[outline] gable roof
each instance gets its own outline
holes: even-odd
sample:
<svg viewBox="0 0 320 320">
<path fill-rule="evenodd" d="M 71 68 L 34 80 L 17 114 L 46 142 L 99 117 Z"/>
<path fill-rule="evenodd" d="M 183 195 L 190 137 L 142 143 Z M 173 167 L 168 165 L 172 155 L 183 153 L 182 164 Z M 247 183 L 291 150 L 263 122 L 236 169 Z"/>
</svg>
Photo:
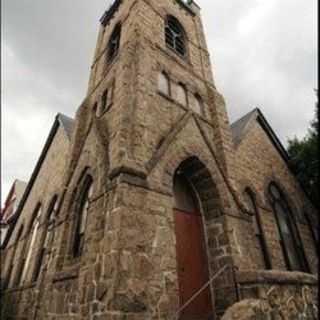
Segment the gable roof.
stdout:
<svg viewBox="0 0 320 320">
<path fill-rule="evenodd" d="M 247 133 L 250 132 L 250 125 L 254 120 L 258 123 L 268 136 L 271 142 L 279 153 L 287 165 L 288 168 L 294 177 L 297 177 L 291 166 L 290 161 L 290 157 L 288 153 L 270 125 L 263 114 L 259 108 L 256 108 L 235 122 L 231 125 L 231 129 L 234 143 L 236 148 L 239 146 L 244 139 Z M 318 207 L 311 199 L 308 193 L 302 184 L 297 180 L 297 182 L 304 193 L 306 197 L 314 207 Z"/>
<path fill-rule="evenodd" d="M 59 113 L 58 112 L 57 118 L 61 125 L 67 135 L 67 136 L 70 141 L 72 136 L 74 125 L 74 119 L 71 118 L 63 114 Z"/>
<path fill-rule="evenodd" d="M 255 117 L 257 108 L 255 109 L 250 112 L 246 114 L 242 117 L 236 121 L 232 124 L 231 125 L 231 130 L 234 143 L 237 148 L 240 143 L 241 143 L 244 136 L 247 131 L 248 124 L 249 124 L 251 119 Z"/>
<path fill-rule="evenodd" d="M 9 223 L 11 224 L 10 229 L 5 240 L 0 248 L 5 248 L 10 239 L 12 233 L 19 216 L 26 202 L 34 184 L 39 173 L 43 163 L 55 137 L 57 132 L 60 127 L 64 130 L 69 141 L 71 141 L 71 136 L 73 131 L 74 125 L 74 121 L 73 119 L 62 114 L 58 113 L 55 118 L 55 120 L 50 131 L 49 135 L 43 148 L 37 163 L 33 171 L 29 181 L 26 187 L 21 200 L 15 213 L 10 219 Z"/>
<path fill-rule="evenodd" d="M 286 163 L 288 163 L 290 158 L 286 150 L 280 140 L 277 136 L 272 128 L 259 108 L 255 108 L 255 109 L 248 113 L 238 120 L 231 125 L 231 130 L 233 138 L 234 143 L 236 148 L 239 146 L 244 139 L 246 135 L 250 130 L 250 124 L 254 121 L 258 122 L 270 139 L 270 140 Z"/>
<path fill-rule="evenodd" d="M 11 187 L 11 188 L 4 203 L 4 205 L 2 209 L 1 207 L 0 221 L 0 225 L 2 224 L 6 224 L 6 220 L 14 213 L 12 209 L 9 215 L 7 212 L 8 210 L 12 205 L 15 201 L 17 206 L 18 205 L 22 197 L 27 185 L 27 183 L 21 180 L 17 179 L 16 179 Z"/>
</svg>

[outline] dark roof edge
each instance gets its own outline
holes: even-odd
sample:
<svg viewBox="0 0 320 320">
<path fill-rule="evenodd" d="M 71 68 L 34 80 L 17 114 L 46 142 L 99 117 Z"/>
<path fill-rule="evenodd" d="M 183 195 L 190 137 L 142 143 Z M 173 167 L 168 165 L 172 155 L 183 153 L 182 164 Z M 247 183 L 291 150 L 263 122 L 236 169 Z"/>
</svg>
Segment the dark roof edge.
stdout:
<svg viewBox="0 0 320 320">
<path fill-rule="evenodd" d="M 237 123 L 241 121 L 247 117 L 248 117 L 258 111 L 258 108 L 254 108 L 254 109 L 248 112 L 239 118 L 240 119 L 235 120 L 232 124 L 231 122 L 231 127 L 232 127 L 236 126 Z"/>
<path fill-rule="evenodd" d="M 59 113 L 57 116 L 56 114 L 55 120 L 50 131 L 49 135 L 43 148 L 41 154 L 33 171 L 31 177 L 23 194 L 23 196 L 15 213 L 10 222 L 12 221 L 12 223 L 5 240 L 0 248 L 0 249 L 4 249 L 7 245 L 11 237 L 13 230 L 22 210 L 29 195 L 31 191 L 37 176 L 45 159 L 45 158 L 60 125 L 59 117 Z"/>
<path fill-rule="evenodd" d="M 59 121 L 61 126 L 64 130 L 70 142 L 72 136 L 74 121 L 74 119 L 61 113 L 58 113 L 57 116 L 58 121 Z"/>
<path fill-rule="evenodd" d="M 290 158 L 288 153 L 287 151 L 274 131 L 265 117 L 259 108 L 257 108 L 257 119 L 260 124 L 270 138 L 272 142 L 276 148 L 279 152 L 281 156 L 285 161 L 287 163 L 289 163 Z"/>
<path fill-rule="evenodd" d="M 100 23 L 104 26 L 106 26 L 110 20 L 111 20 L 115 13 L 118 9 L 122 3 L 124 1 L 122 0 L 116 0 L 104 13 L 100 20 Z"/>
<path fill-rule="evenodd" d="M 258 107 L 257 110 L 258 114 L 257 119 L 259 123 L 270 138 L 273 144 L 276 148 L 287 165 L 288 168 L 291 173 L 295 178 L 297 174 L 295 174 L 291 165 L 290 160 L 291 159 L 287 151 L 281 142 L 268 122 L 262 112 Z M 304 187 L 301 183 L 301 182 L 296 179 L 296 181 L 299 186 L 306 197 L 310 202 L 314 208 L 317 208 L 317 206 L 312 200 Z"/>
</svg>

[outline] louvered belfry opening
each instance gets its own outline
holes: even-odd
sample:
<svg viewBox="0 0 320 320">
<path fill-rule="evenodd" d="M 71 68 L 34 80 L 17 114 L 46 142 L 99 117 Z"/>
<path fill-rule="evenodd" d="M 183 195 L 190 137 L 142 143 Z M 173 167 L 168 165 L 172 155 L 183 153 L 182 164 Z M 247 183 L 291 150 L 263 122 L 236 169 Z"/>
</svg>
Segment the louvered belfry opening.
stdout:
<svg viewBox="0 0 320 320">
<path fill-rule="evenodd" d="M 175 17 L 171 16 L 167 16 L 165 24 L 165 37 L 167 46 L 174 50 L 176 52 L 180 55 L 184 57 L 186 56 L 186 39 L 185 32 L 182 26 L 178 20 Z"/>
</svg>

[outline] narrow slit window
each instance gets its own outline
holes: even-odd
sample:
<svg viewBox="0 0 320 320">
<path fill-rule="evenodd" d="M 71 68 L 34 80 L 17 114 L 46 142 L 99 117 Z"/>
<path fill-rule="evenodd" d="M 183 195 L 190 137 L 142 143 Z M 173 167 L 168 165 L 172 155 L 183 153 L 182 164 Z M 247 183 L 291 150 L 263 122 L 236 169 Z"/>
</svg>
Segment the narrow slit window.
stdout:
<svg viewBox="0 0 320 320">
<path fill-rule="evenodd" d="M 75 234 L 73 253 L 74 257 L 79 257 L 82 253 L 84 245 L 84 240 L 86 227 L 88 214 L 90 203 L 90 199 L 92 195 L 93 187 L 92 180 L 91 176 L 87 176 L 84 181 L 83 187 L 79 196 L 79 205 L 77 211 L 76 227 Z"/>
<path fill-rule="evenodd" d="M 109 101 L 108 100 L 108 90 L 105 90 L 102 96 L 101 107 L 101 113 L 102 113 L 107 109 Z"/>
<path fill-rule="evenodd" d="M 166 73 L 162 72 L 159 73 L 158 82 L 158 90 L 162 93 L 168 96 L 170 96 L 170 83 L 169 78 Z"/>
<path fill-rule="evenodd" d="M 99 113 L 98 103 L 95 103 L 93 107 L 93 113 L 97 116 L 99 116 L 100 112 Z"/>
<path fill-rule="evenodd" d="M 8 288 L 10 287 L 13 275 L 13 273 L 12 272 L 15 266 L 16 260 L 16 256 L 17 248 L 19 244 L 20 240 L 24 230 L 24 225 L 21 225 L 18 232 L 17 238 L 16 238 L 12 256 L 10 266 L 8 271 L 8 274 L 5 281 L 4 288 Z"/>
<path fill-rule="evenodd" d="M 187 93 L 187 91 L 184 85 L 180 84 L 178 84 L 177 89 L 177 101 L 181 104 L 185 106 L 189 105 L 188 104 Z"/>
<path fill-rule="evenodd" d="M 120 47 L 121 31 L 121 24 L 117 24 L 112 33 L 108 43 L 108 54 L 107 52 L 108 57 L 108 61 L 111 61 L 118 53 Z"/>
<path fill-rule="evenodd" d="M 309 272 L 310 270 L 305 254 L 302 243 L 301 238 L 297 226 L 292 213 L 286 200 L 283 193 L 275 183 L 271 183 L 269 186 L 269 195 L 276 218 L 280 235 L 280 241 L 282 248 L 285 260 L 288 270 L 292 271 L 296 271 Z"/>
<path fill-rule="evenodd" d="M 254 214 L 253 217 L 253 225 L 255 236 L 256 248 L 257 246 L 260 256 L 260 262 L 263 269 L 271 269 L 271 260 L 268 251 L 267 243 L 264 235 L 261 218 L 257 205 L 255 195 L 249 188 L 246 188 L 244 192 L 244 200 L 250 212 Z"/>
</svg>

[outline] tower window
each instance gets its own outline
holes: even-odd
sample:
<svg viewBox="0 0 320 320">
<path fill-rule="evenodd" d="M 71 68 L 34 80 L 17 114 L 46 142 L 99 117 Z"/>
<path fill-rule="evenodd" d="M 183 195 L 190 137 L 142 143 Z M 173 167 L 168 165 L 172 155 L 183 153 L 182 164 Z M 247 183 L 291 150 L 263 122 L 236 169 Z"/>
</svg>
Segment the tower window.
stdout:
<svg viewBox="0 0 320 320">
<path fill-rule="evenodd" d="M 195 102 L 191 107 L 194 112 L 201 115 L 204 113 L 204 107 L 202 98 L 199 96 L 201 95 L 195 94 L 194 99 L 195 97 Z"/>
<path fill-rule="evenodd" d="M 101 101 L 100 101 L 98 110 L 97 111 L 97 115 L 98 117 L 103 115 L 105 112 L 109 110 L 111 105 L 112 105 L 113 101 L 114 88 L 115 84 L 113 80 L 113 82 L 109 88 L 105 89 L 101 97 Z"/>
<path fill-rule="evenodd" d="M 158 83 L 158 90 L 162 93 L 168 96 L 170 96 L 170 82 L 169 78 L 165 72 L 161 72 L 160 74 L 159 72 Z"/>
<path fill-rule="evenodd" d="M 187 91 L 184 85 L 180 84 L 178 84 L 177 89 L 177 101 L 181 104 L 185 106 L 189 105 L 188 104 L 187 93 Z"/>
<path fill-rule="evenodd" d="M 108 103 L 108 90 L 105 90 L 102 96 L 101 103 L 101 113 L 102 113 L 107 109 Z"/>
<path fill-rule="evenodd" d="M 73 253 L 74 257 L 77 257 L 81 255 L 83 250 L 84 244 L 84 239 L 86 226 L 89 207 L 90 199 L 92 195 L 93 185 L 92 183 L 93 181 L 91 176 L 87 175 L 84 180 L 82 187 L 80 191 L 78 205 L 76 215 L 76 226 L 74 242 Z"/>
<path fill-rule="evenodd" d="M 275 183 L 271 183 L 269 186 L 269 195 L 276 218 L 278 225 L 280 236 L 281 245 L 283 250 L 285 261 L 288 269 L 294 271 L 300 271 L 309 272 L 309 266 L 307 262 L 300 236 L 297 226 L 292 213 L 286 200 L 283 193 Z"/>
<path fill-rule="evenodd" d="M 186 54 L 186 41 L 185 32 L 182 26 L 178 20 L 174 17 L 172 16 L 168 16 L 165 23 L 165 37 L 166 45 L 175 51 L 175 52 L 184 57 Z"/>
<path fill-rule="evenodd" d="M 98 116 L 99 116 L 98 109 L 98 103 L 96 102 L 93 107 L 93 113 L 97 115 Z"/>
<path fill-rule="evenodd" d="M 108 60 L 111 61 L 117 54 L 119 50 L 120 45 L 121 33 L 121 24 L 117 24 L 113 31 L 109 40 L 108 47 L 108 51 L 107 56 L 108 54 Z"/>
</svg>

